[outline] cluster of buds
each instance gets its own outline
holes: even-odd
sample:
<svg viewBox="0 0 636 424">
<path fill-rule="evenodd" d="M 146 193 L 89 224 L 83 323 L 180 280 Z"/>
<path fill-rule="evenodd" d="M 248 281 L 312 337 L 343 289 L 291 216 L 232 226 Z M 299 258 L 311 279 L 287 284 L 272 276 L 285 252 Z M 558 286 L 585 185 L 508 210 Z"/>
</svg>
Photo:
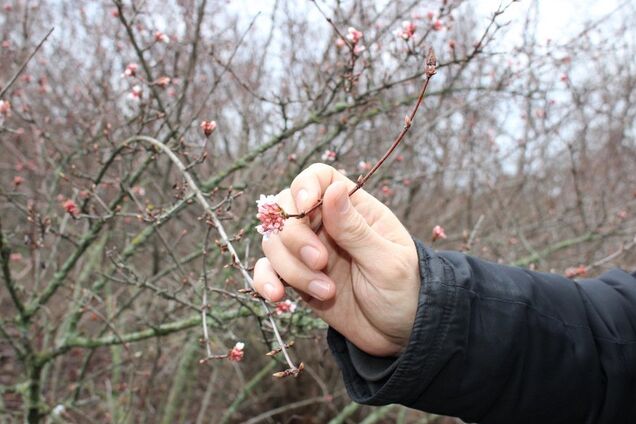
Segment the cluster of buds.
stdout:
<svg viewBox="0 0 636 424">
<path fill-rule="evenodd" d="M 296 303 L 288 299 L 285 300 L 285 301 L 277 303 L 276 306 L 275 313 L 280 316 L 286 313 L 294 313 L 297 307 Z"/>
<path fill-rule="evenodd" d="M 123 74 L 124 77 L 135 77 L 138 69 L 138 65 L 135 63 L 129 63 L 126 67 Z"/>
<path fill-rule="evenodd" d="M 348 30 L 347 39 L 354 45 L 356 45 L 364 35 L 363 32 L 362 32 L 358 30 L 353 27 L 349 27 Z"/>
<path fill-rule="evenodd" d="M 360 31 L 353 27 L 349 27 L 348 30 L 347 38 L 353 46 L 353 54 L 358 56 L 366 50 L 366 46 L 360 43 L 361 38 L 365 35 Z"/>
<path fill-rule="evenodd" d="M 72 199 L 68 199 L 62 205 L 65 211 L 73 217 L 76 218 L 79 213 L 79 209 L 77 205 Z"/>
<path fill-rule="evenodd" d="M 327 149 L 320 158 L 324 161 L 334 162 L 335 161 L 337 157 L 337 153 L 335 151 L 328 149 Z"/>
<path fill-rule="evenodd" d="M 257 201 L 258 212 L 256 216 L 261 223 L 255 228 L 266 240 L 271 235 L 277 234 L 278 232 L 282 231 L 287 214 L 285 212 L 276 202 L 275 196 L 271 195 L 264 196 L 262 193 Z"/>
<path fill-rule="evenodd" d="M 361 160 L 361 161 L 358 162 L 358 168 L 361 172 L 365 172 L 369 171 L 372 167 L 372 165 L 370 162 Z"/>
<path fill-rule="evenodd" d="M 171 82 L 171 78 L 167 76 L 161 76 L 154 81 L 154 84 L 160 87 L 161 88 L 166 88 Z"/>
<path fill-rule="evenodd" d="M 414 22 L 410 21 L 406 21 L 402 22 L 402 29 L 397 30 L 396 33 L 397 36 L 405 40 L 407 40 L 411 39 L 414 35 L 416 30 L 416 26 Z"/>
<path fill-rule="evenodd" d="M 2 115 L 5 117 L 9 117 L 11 113 L 11 104 L 9 101 L 5 100 L 0 100 L 0 115 Z"/>
<path fill-rule="evenodd" d="M 214 132 L 218 124 L 214 121 L 207 121 L 205 120 L 201 122 L 200 126 L 203 131 L 205 136 L 208 137 Z"/>
<path fill-rule="evenodd" d="M 156 31 L 154 35 L 154 38 L 156 42 L 159 42 L 168 44 L 170 41 L 170 40 L 169 36 L 164 33 L 160 31 Z"/>
<path fill-rule="evenodd" d="M 238 362 L 242 360 L 244 356 L 244 350 L 245 344 L 242 342 L 237 342 L 233 348 L 230 351 L 227 356 L 229 360 L 234 362 Z"/>
<path fill-rule="evenodd" d="M 134 85 L 131 90 L 129 94 L 129 97 L 131 100 L 138 101 L 141 99 L 143 92 L 142 87 L 139 85 Z"/>
<path fill-rule="evenodd" d="M 569 278 L 585 277 L 587 274 L 588 270 L 586 266 L 584 265 L 580 265 L 576 267 L 571 267 L 566 269 L 565 274 L 566 277 Z"/>
<path fill-rule="evenodd" d="M 432 242 L 434 242 L 439 239 L 446 239 L 447 237 L 444 228 L 438 225 L 437 225 L 433 228 L 432 233 Z"/>
<path fill-rule="evenodd" d="M 237 342 L 232 349 L 225 354 L 211 355 L 207 357 L 200 360 L 199 363 L 202 364 L 207 362 L 212 359 L 227 359 L 233 362 L 239 362 L 243 360 L 245 354 L 244 349 L 246 344 L 242 342 Z"/>
</svg>

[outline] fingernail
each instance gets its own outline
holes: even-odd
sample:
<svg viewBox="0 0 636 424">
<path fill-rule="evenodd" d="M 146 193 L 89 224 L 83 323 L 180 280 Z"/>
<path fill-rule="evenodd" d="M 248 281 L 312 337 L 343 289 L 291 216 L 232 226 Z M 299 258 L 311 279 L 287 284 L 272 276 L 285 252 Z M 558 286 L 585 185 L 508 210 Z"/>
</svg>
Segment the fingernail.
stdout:
<svg viewBox="0 0 636 424">
<path fill-rule="evenodd" d="M 337 201 L 336 206 L 339 212 L 344 214 L 348 211 L 350 204 L 348 193 L 344 193 Z"/>
<path fill-rule="evenodd" d="M 303 208 L 306 204 L 307 201 L 309 197 L 309 194 L 307 190 L 303 188 L 298 191 L 296 198 L 296 206 L 299 208 Z"/>
<path fill-rule="evenodd" d="M 320 254 L 319 250 L 312 246 L 306 245 L 308 246 L 303 246 L 300 250 L 300 256 L 304 263 L 309 267 L 314 268 L 319 258 Z"/>
<path fill-rule="evenodd" d="M 268 282 L 269 283 L 265 283 L 263 288 L 265 295 L 269 300 L 273 300 L 275 293 L 275 288 L 273 284 Z"/>
<path fill-rule="evenodd" d="M 330 287 L 330 283 L 324 281 L 318 280 L 314 280 L 309 283 L 308 288 L 309 294 L 316 298 L 320 300 L 326 300 L 329 296 L 331 291 Z"/>
</svg>

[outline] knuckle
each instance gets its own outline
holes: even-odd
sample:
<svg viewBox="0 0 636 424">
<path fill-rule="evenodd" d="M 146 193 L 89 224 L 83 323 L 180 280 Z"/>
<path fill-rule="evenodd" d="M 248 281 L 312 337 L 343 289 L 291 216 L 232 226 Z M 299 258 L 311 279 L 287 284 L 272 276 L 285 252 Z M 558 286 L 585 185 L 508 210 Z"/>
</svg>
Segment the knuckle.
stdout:
<svg viewBox="0 0 636 424">
<path fill-rule="evenodd" d="M 367 234 L 368 228 L 366 223 L 360 216 L 356 216 L 358 217 L 348 220 L 344 226 L 343 236 L 348 242 L 353 243 L 357 243 L 362 242 L 365 238 Z"/>
<path fill-rule="evenodd" d="M 332 167 L 323 163 L 313 163 L 305 170 L 311 173 L 317 174 L 330 173 L 335 171 L 335 168 Z"/>
</svg>

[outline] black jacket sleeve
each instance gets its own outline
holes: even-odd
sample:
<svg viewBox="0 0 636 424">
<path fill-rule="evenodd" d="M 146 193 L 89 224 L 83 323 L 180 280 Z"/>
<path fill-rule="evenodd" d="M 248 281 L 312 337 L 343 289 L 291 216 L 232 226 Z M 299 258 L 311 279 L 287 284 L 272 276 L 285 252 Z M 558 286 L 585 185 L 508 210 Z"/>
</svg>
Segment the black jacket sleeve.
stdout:
<svg viewBox="0 0 636 424">
<path fill-rule="evenodd" d="M 420 264 L 421 284 L 417 314 L 408 346 L 398 358 L 375 358 L 359 350 L 333 329 L 329 329 L 328 342 L 342 372 L 348 392 L 355 402 L 376 405 L 397 403 L 429 412 L 459 417 L 468 422 L 497 423 L 636 423 L 636 277 L 619 270 L 612 270 L 595 279 L 573 281 L 561 276 L 494 264 L 455 252 L 435 252 L 416 241 Z"/>
</svg>

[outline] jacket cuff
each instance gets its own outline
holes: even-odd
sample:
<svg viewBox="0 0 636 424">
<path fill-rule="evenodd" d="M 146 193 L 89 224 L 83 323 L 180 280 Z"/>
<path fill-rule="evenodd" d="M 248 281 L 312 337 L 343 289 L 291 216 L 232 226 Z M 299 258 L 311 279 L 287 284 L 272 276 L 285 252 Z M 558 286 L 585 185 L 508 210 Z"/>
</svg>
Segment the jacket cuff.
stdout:
<svg viewBox="0 0 636 424">
<path fill-rule="evenodd" d="M 412 331 L 407 347 L 398 358 L 377 358 L 360 351 L 335 330 L 330 328 L 328 332 L 328 344 L 342 372 L 346 388 L 352 400 L 359 403 L 375 405 L 398 403 L 408 406 L 414 403 L 425 391 L 441 367 L 439 356 L 440 350 L 450 327 L 456 304 L 456 289 L 453 284 L 448 284 L 449 279 L 453 279 L 452 273 L 431 249 L 427 248 L 420 241 L 415 240 L 418 256 L 421 282 L 416 315 Z"/>
</svg>

